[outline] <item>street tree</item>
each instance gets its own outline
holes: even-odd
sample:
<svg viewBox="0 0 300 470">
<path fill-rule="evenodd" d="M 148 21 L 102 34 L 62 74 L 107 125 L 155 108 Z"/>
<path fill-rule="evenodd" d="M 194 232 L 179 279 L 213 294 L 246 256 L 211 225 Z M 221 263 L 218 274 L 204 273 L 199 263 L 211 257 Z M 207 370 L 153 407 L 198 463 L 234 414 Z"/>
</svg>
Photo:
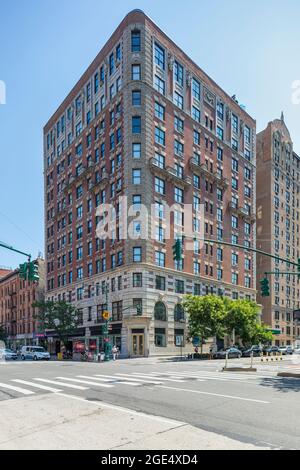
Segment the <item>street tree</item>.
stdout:
<svg viewBox="0 0 300 470">
<path fill-rule="evenodd" d="M 72 305 L 64 301 L 55 302 L 49 301 L 45 301 L 41 302 L 34 302 L 33 307 L 38 309 L 38 313 L 34 316 L 39 325 L 39 330 L 44 332 L 48 330 L 52 331 L 56 334 L 63 345 L 66 345 L 67 338 L 75 333 L 77 328 L 80 324 L 80 314 L 78 309 Z"/>
<path fill-rule="evenodd" d="M 5 343 L 7 339 L 7 333 L 4 325 L 0 325 L 0 341 Z"/>
<path fill-rule="evenodd" d="M 187 295 L 184 300 L 183 305 L 189 319 L 189 329 L 190 335 L 194 337 L 197 336 L 201 339 L 201 343 L 203 346 L 203 341 L 213 336 L 222 337 L 224 336 L 224 322 L 226 315 L 225 305 L 221 297 L 210 295 L 201 297 L 199 296 Z"/>
</svg>

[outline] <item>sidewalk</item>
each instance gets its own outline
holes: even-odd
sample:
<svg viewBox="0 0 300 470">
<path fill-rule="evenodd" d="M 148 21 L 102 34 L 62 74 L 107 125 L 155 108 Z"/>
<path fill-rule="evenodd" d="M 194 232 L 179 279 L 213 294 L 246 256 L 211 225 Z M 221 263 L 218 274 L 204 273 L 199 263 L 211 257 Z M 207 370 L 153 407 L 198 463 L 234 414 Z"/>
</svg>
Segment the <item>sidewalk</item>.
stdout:
<svg viewBox="0 0 300 470">
<path fill-rule="evenodd" d="M 87 401 L 83 398 L 60 394 L 52 394 L 0 402 L 0 450 L 7 450 L 131 450 L 253 450 L 262 449 L 250 444 L 242 443 L 214 433 L 204 431 L 180 422 L 136 412 L 115 406 L 93 401 Z"/>
</svg>

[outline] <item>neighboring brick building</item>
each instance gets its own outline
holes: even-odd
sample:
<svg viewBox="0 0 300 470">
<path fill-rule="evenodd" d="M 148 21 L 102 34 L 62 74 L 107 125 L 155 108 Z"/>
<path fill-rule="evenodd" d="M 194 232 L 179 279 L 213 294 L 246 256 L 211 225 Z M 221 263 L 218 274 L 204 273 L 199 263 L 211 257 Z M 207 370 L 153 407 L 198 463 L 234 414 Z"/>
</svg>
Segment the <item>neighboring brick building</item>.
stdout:
<svg viewBox="0 0 300 470">
<path fill-rule="evenodd" d="M 33 317 L 37 310 L 32 307 L 32 303 L 44 299 L 44 260 L 38 258 L 40 279 L 39 283 L 25 281 L 19 279 L 19 270 L 10 271 L 3 277 L 0 276 L 0 325 L 3 325 L 6 329 L 8 337 L 8 345 L 13 348 L 16 349 L 24 345 L 38 344 L 39 340 L 36 335 L 38 332 L 36 322 Z"/>
<path fill-rule="evenodd" d="M 299 226 L 300 176 L 300 158 L 293 150 L 293 143 L 282 114 L 281 119 L 277 119 L 269 123 L 266 129 L 257 135 L 257 246 L 265 251 L 296 262 L 299 257 Z M 263 305 L 263 321 L 275 330 L 279 330 L 281 334 L 273 339 L 275 345 L 290 345 L 297 344 L 300 340 L 300 328 L 293 322 L 293 311 L 299 308 L 300 293 L 299 288 L 300 284 L 297 276 L 272 276 L 270 284 L 270 297 L 262 298 L 259 291 L 258 301 Z M 289 271 L 296 271 L 298 270 L 285 264 L 269 258 L 257 256 L 257 283 L 259 287 L 259 281 L 265 277 L 264 272 Z"/>
<path fill-rule="evenodd" d="M 108 308 L 113 314 L 113 341 L 122 347 L 122 356 L 175 353 L 186 334 L 187 323 L 181 305 L 183 294 L 194 293 L 198 295 L 214 293 L 235 298 L 256 299 L 256 272 L 255 259 L 251 254 L 207 244 L 202 251 L 195 243 L 195 249 L 188 252 L 185 240 L 184 263 L 173 263 L 172 245 L 182 230 L 184 203 L 193 206 L 193 222 L 196 233 L 201 223 L 205 227 L 206 237 L 255 246 L 256 140 L 256 123 L 234 99 L 230 97 L 213 81 L 140 10 L 135 10 L 125 18 L 96 58 L 44 128 L 46 266 L 48 299 L 64 299 L 76 303 L 81 308 L 86 341 L 93 348 L 102 348 L 102 311 Z M 113 240 L 100 241 L 96 236 L 96 226 L 101 219 L 95 213 L 105 203 L 113 204 L 116 209 L 117 226 Z M 128 206 L 134 205 L 135 211 L 130 219 L 137 240 L 123 240 L 121 222 L 125 217 L 117 202 L 120 195 L 128 197 Z M 165 222 L 163 204 L 179 205 L 169 224 Z M 155 204 L 156 217 L 155 221 L 143 215 L 142 204 L 149 210 Z M 204 220 L 200 220 L 198 208 L 205 204 Z M 106 285 L 110 286 L 107 306 L 105 295 Z M 136 316 L 136 306 L 142 307 L 142 316 Z M 144 240 L 137 239 L 140 232 L 147 232 Z M 165 236 L 170 224 L 171 239 Z M 154 228 L 154 240 L 150 235 Z"/>
</svg>

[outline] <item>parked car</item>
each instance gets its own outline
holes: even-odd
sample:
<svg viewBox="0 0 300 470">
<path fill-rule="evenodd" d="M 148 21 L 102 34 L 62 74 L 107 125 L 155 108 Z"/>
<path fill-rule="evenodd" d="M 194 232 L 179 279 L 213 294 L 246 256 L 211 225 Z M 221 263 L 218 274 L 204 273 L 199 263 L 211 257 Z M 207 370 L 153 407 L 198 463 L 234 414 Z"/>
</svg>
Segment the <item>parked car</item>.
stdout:
<svg viewBox="0 0 300 470">
<path fill-rule="evenodd" d="M 228 359 L 236 358 L 240 359 L 242 357 L 242 353 L 239 349 L 235 348 L 230 348 L 226 350 L 221 350 L 219 351 L 214 355 L 215 359 L 225 359 L 228 354 Z"/>
<path fill-rule="evenodd" d="M 294 350 L 294 354 L 299 355 L 300 355 L 300 348 L 298 348 Z"/>
<path fill-rule="evenodd" d="M 264 348 L 263 352 L 266 354 L 276 354 L 280 353 L 279 347 L 275 346 L 270 346 L 272 347 L 268 347 Z"/>
<path fill-rule="evenodd" d="M 252 347 L 244 351 L 243 352 L 243 357 L 251 357 L 253 353 L 253 357 L 260 357 L 262 352 L 262 348 L 258 346 L 252 346 Z"/>
<path fill-rule="evenodd" d="M 49 361 L 50 359 L 50 354 L 43 347 L 33 346 L 23 346 L 21 350 L 21 359 L 24 360 L 29 359 L 37 361 L 40 360 L 44 360 Z"/>
<path fill-rule="evenodd" d="M 9 349 L 0 349 L 0 360 L 17 360 L 18 358 L 18 356 L 13 350 Z"/>
<path fill-rule="evenodd" d="M 292 346 L 284 346 L 279 348 L 279 352 L 283 355 L 292 355 L 294 352 L 294 350 Z"/>
</svg>

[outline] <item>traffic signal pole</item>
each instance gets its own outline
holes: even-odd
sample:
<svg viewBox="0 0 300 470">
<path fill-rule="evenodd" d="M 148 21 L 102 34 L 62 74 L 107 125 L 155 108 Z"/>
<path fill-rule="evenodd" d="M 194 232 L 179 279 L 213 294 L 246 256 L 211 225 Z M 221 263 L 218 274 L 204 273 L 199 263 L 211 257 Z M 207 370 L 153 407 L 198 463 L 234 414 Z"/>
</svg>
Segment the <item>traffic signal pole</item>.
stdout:
<svg viewBox="0 0 300 470">
<path fill-rule="evenodd" d="M 2 242 L 0 242 L 0 247 L 4 248 L 11 251 L 15 252 L 19 254 L 21 254 L 27 257 L 28 257 L 28 260 L 30 263 L 31 259 L 31 254 L 26 253 L 16 249 L 11 246 L 8 245 Z"/>
</svg>

